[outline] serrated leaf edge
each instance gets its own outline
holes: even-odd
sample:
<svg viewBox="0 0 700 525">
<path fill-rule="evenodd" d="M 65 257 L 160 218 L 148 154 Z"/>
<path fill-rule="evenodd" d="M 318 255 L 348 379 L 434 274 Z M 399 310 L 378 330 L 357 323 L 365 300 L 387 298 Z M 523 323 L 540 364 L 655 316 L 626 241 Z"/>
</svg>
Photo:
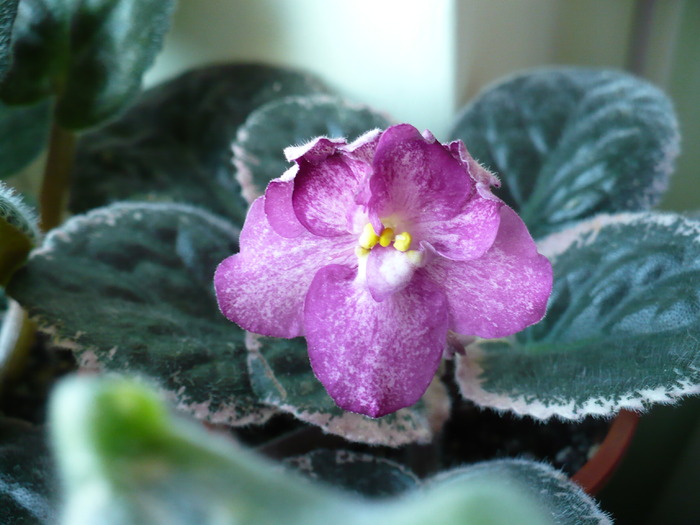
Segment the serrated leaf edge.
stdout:
<svg viewBox="0 0 700 525">
<path fill-rule="evenodd" d="M 416 474 L 406 466 L 396 461 L 366 453 L 353 451 L 346 449 L 339 449 L 330 451 L 334 453 L 334 460 L 337 465 L 343 465 L 347 463 L 379 464 L 390 467 L 398 472 L 402 475 L 412 480 L 416 488 L 420 487 L 423 484 Z M 283 463 L 296 469 L 310 478 L 315 480 L 319 479 L 316 471 L 313 467 L 312 456 L 324 449 L 316 449 L 312 451 L 304 454 L 284 458 Z"/>
<path fill-rule="evenodd" d="M 42 245 L 33 251 L 30 257 L 49 254 L 55 247 L 55 243 L 57 239 L 63 242 L 70 240 L 70 235 L 76 232 L 86 224 L 98 224 L 103 223 L 109 226 L 114 226 L 115 222 L 126 213 L 144 211 L 179 211 L 200 217 L 215 225 L 223 231 L 227 231 L 232 236 L 237 238 L 240 233 L 240 229 L 226 220 L 198 207 L 187 204 L 171 202 L 117 202 L 107 206 L 96 208 L 82 215 L 75 215 L 62 225 L 48 233 Z"/>
<path fill-rule="evenodd" d="M 436 378 L 428 389 L 430 394 L 425 396 L 426 414 L 419 414 L 409 408 L 399 410 L 395 416 L 405 418 L 406 426 L 411 425 L 412 430 L 392 431 L 390 423 L 386 423 L 379 419 L 373 419 L 353 412 L 344 412 L 341 417 L 328 413 L 310 412 L 285 402 L 286 393 L 273 374 L 272 379 L 278 389 L 278 397 L 271 394 L 259 397 L 261 402 L 275 407 L 282 411 L 290 414 L 302 421 L 319 427 L 325 432 L 340 436 L 349 441 L 374 445 L 382 445 L 396 447 L 412 443 L 425 444 L 432 441 L 434 428 L 441 427 L 449 416 L 449 404 L 445 405 L 447 390 L 443 382 Z M 256 360 L 269 369 L 266 360 L 260 351 L 259 335 L 252 334 L 245 339 L 249 354 L 248 360 L 249 369 Z M 429 415 L 432 407 L 435 415 Z"/>
<path fill-rule="evenodd" d="M 601 229 L 613 225 L 628 225 L 636 223 L 657 225 L 667 228 L 676 227 L 675 233 L 682 236 L 691 237 L 696 241 L 700 242 L 700 221 L 681 215 L 670 212 L 646 211 L 648 212 L 632 212 L 613 214 L 602 214 L 585 221 L 580 222 L 564 230 L 549 235 L 537 242 L 538 251 L 551 260 L 554 260 L 573 246 L 578 247 L 583 247 L 593 243 Z"/>
<path fill-rule="evenodd" d="M 259 188 L 254 181 L 252 166 L 259 165 L 260 159 L 249 153 L 242 144 L 248 139 L 247 130 L 250 121 L 255 119 L 260 112 L 272 107 L 299 101 L 301 106 L 306 105 L 310 108 L 315 104 L 330 103 L 335 103 L 348 109 L 360 111 L 370 111 L 385 117 L 388 122 L 394 121 L 387 113 L 380 112 L 368 105 L 349 101 L 341 97 L 322 93 L 305 95 L 291 95 L 270 101 L 251 112 L 244 123 L 240 126 L 231 147 L 233 156 L 232 161 L 235 171 L 235 179 L 240 184 L 242 197 L 250 204 L 264 193 L 265 188 Z M 290 144 L 287 146 L 302 146 L 299 144 Z"/>
<path fill-rule="evenodd" d="M 4 182 L 0 180 L 0 197 L 6 201 L 0 200 L 0 218 L 5 218 L 12 212 L 24 219 L 24 227 L 16 228 L 30 238 L 33 244 L 38 245 L 41 241 L 42 237 L 38 227 L 38 218 L 36 213 L 30 206 L 26 205 L 20 195 L 12 188 Z"/>
<path fill-rule="evenodd" d="M 457 356 L 455 375 L 462 396 L 480 406 L 545 420 L 554 417 L 566 420 L 578 421 L 590 415 L 609 417 L 624 409 L 643 413 L 653 404 L 674 404 L 686 396 L 700 394 L 700 384 L 679 377 L 674 385 L 667 388 L 643 389 L 630 392 L 614 400 L 601 397 L 592 397 L 583 403 L 572 400 L 562 404 L 547 404 L 527 398 L 523 395 L 508 395 L 484 390 L 481 375 L 485 372 L 480 364 L 485 354 L 477 341 L 467 347 L 463 356 Z M 610 225 L 651 224 L 674 229 L 675 234 L 691 238 L 695 242 L 700 242 L 700 222 L 680 215 L 668 212 L 637 212 L 638 213 L 603 214 L 577 224 L 570 228 L 550 235 L 537 243 L 538 250 L 552 261 L 572 246 L 581 247 L 589 245 L 594 242 L 600 230 Z M 695 373 L 700 370 L 692 368 Z"/>
<path fill-rule="evenodd" d="M 98 224 L 102 222 L 112 226 L 125 214 L 132 212 L 161 210 L 170 211 L 180 211 L 204 218 L 221 229 L 237 237 L 240 231 L 237 227 L 206 211 L 187 204 L 171 203 L 118 202 L 105 207 L 95 209 L 83 215 L 74 216 L 63 225 L 47 234 L 43 245 L 33 251 L 30 257 L 43 256 L 50 257 L 50 253 L 55 247 L 55 240 L 63 242 L 69 241 L 71 234 L 76 233 L 87 224 Z M 271 407 L 258 403 L 258 411 L 249 413 L 242 417 L 236 417 L 236 403 L 225 404 L 221 409 L 213 412 L 208 409 L 211 401 L 199 402 L 191 402 L 180 387 L 177 391 L 158 386 L 161 392 L 177 409 L 188 413 L 201 420 L 205 420 L 213 424 L 225 424 L 233 426 L 244 426 L 254 424 L 262 424 L 271 418 L 277 411 Z M 70 337 L 60 336 L 60 325 L 51 322 L 41 315 L 35 315 L 29 310 L 30 319 L 35 322 L 40 330 L 51 338 L 50 346 L 70 350 L 75 354 L 81 372 L 92 373 L 103 372 L 104 368 L 98 356 L 99 347 L 91 346 L 83 346 L 78 341 L 83 334 L 79 331 Z M 110 358 L 118 351 L 118 346 L 113 346 L 106 355 Z"/>
</svg>

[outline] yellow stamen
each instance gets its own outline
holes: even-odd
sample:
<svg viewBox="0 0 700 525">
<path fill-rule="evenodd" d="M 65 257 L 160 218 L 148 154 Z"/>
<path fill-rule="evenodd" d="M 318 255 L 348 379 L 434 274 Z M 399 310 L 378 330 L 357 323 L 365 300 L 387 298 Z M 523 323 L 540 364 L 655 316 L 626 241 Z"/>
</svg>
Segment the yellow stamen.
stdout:
<svg viewBox="0 0 700 525">
<path fill-rule="evenodd" d="M 394 232 L 392 228 L 384 228 L 380 235 L 379 240 L 379 244 L 383 247 L 388 247 L 391 243 L 394 237 Z"/>
<path fill-rule="evenodd" d="M 375 246 L 380 240 L 380 237 L 376 233 L 371 223 L 367 223 L 364 227 L 359 239 L 359 245 L 364 249 L 369 250 Z"/>
<path fill-rule="evenodd" d="M 367 256 L 370 251 L 370 249 L 362 247 L 363 246 L 357 246 L 355 249 L 355 253 L 357 257 L 360 257 Z"/>
<path fill-rule="evenodd" d="M 402 252 L 406 252 L 410 247 L 412 239 L 411 235 L 407 232 L 403 232 L 395 236 L 394 247 L 398 250 Z"/>
</svg>

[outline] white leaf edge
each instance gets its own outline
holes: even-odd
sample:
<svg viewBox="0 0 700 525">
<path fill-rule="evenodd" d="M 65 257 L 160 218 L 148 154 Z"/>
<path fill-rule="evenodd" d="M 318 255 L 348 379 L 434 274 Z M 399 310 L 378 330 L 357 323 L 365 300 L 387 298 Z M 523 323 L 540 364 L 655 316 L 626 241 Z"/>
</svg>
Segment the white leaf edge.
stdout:
<svg viewBox="0 0 700 525">
<path fill-rule="evenodd" d="M 48 233 L 43 244 L 31 253 L 30 258 L 41 256 L 49 258 L 56 245 L 56 241 L 69 242 L 72 235 L 80 232 L 86 225 L 105 224 L 113 227 L 121 217 L 138 213 L 164 210 L 169 211 L 177 211 L 198 216 L 215 225 L 223 231 L 228 231 L 233 238 L 239 236 L 240 230 L 231 224 L 199 208 L 186 204 L 168 203 L 120 202 L 107 206 L 94 209 L 85 214 L 72 217 L 64 224 Z M 258 402 L 255 410 L 241 410 L 244 415 L 240 416 L 236 402 L 222 404 L 220 409 L 213 411 L 208 408 L 212 399 L 202 402 L 194 402 L 186 394 L 184 385 L 176 390 L 167 389 L 158 383 L 157 389 L 176 409 L 189 414 L 198 419 L 216 425 L 245 426 L 263 424 L 279 411 Z M 71 337 L 60 337 L 59 326 L 40 315 L 30 316 L 41 331 L 50 337 L 49 346 L 56 348 L 67 349 L 74 353 L 81 373 L 100 373 L 119 374 L 134 373 L 127 370 L 118 372 L 109 369 L 108 364 L 100 361 L 98 357 L 99 348 L 93 345 L 86 346 L 79 343 L 82 333 L 78 332 Z M 117 344 L 106 354 L 110 360 L 118 350 Z M 151 377 L 149 382 L 158 381 Z"/>
<path fill-rule="evenodd" d="M 652 404 L 674 404 L 684 397 L 700 393 L 700 383 L 682 380 L 667 388 L 646 389 L 630 391 L 616 400 L 599 397 L 592 397 L 582 404 L 572 400 L 568 403 L 552 404 L 529 400 L 522 394 L 510 395 L 487 391 L 483 386 L 482 375 L 484 371 L 480 364 L 484 352 L 478 340 L 465 348 L 465 355 L 456 355 L 455 378 L 462 396 L 479 406 L 509 412 L 542 420 L 557 417 L 564 420 L 579 421 L 588 416 L 611 417 L 623 409 L 644 413 Z M 583 247 L 593 243 L 602 229 L 609 226 L 639 224 L 674 228 L 673 234 L 689 238 L 691 242 L 700 242 L 700 222 L 677 214 L 664 212 L 640 212 L 638 213 L 602 214 L 562 231 L 549 235 L 537 243 L 539 251 L 553 262 L 570 247 Z"/>
<path fill-rule="evenodd" d="M 337 96 L 323 93 L 303 95 L 291 95 L 270 101 L 251 112 L 244 123 L 239 127 L 236 137 L 231 145 L 232 161 L 235 171 L 235 178 L 240 185 L 243 198 L 250 204 L 264 194 L 266 188 L 261 188 L 255 181 L 254 172 L 256 166 L 260 164 L 260 159 L 250 153 L 246 146 L 250 137 L 249 128 L 268 112 L 276 107 L 296 103 L 302 108 L 310 110 L 319 105 L 332 104 L 353 111 L 368 111 L 385 118 L 389 123 L 394 121 L 387 113 L 378 111 L 370 106 L 349 101 Z M 309 137 L 310 142 L 315 137 Z M 278 176 L 282 176 L 281 172 Z"/>
<path fill-rule="evenodd" d="M 402 419 L 404 430 L 395 429 L 396 424 L 388 423 L 380 418 L 376 419 L 352 412 L 345 412 L 340 416 L 327 413 L 309 411 L 285 402 L 286 393 L 281 383 L 276 386 L 276 394 L 270 393 L 265 397 L 261 397 L 260 401 L 292 415 L 302 421 L 321 428 L 324 432 L 340 436 L 349 441 L 374 445 L 397 447 L 413 443 L 424 444 L 431 442 L 434 436 L 449 418 L 451 405 L 447 389 L 443 382 L 436 375 L 422 399 L 426 411 L 422 413 L 409 407 L 397 411 L 394 416 Z M 256 362 L 269 371 L 269 377 L 275 382 L 274 374 L 269 368 L 267 361 L 260 351 L 261 346 L 259 334 L 247 333 L 246 344 L 249 351 L 249 370 Z"/>
</svg>

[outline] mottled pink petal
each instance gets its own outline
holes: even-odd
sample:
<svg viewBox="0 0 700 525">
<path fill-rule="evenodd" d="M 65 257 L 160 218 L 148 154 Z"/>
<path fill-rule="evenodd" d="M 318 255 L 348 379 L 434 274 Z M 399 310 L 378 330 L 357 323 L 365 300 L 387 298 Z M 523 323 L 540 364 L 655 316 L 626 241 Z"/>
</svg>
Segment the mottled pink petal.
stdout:
<svg viewBox="0 0 700 525">
<path fill-rule="evenodd" d="M 370 165 L 351 158 L 340 152 L 326 158 L 322 164 L 307 163 L 305 158 L 298 159 L 299 171 L 296 176 L 292 202 L 296 216 L 306 229 L 316 235 L 327 237 L 343 235 L 350 230 L 349 220 L 354 209 L 358 207 L 357 196 L 371 169 Z"/>
<path fill-rule="evenodd" d="M 271 227 L 280 235 L 284 237 L 291 238 L 297 237 L 307 230 L 304 227 L 297 218 L 292 205 L 292 196 L 294 188 L 294 178 L 299 167 L 295 165 L 286 172 L 282 177 L 273 180 L 269 183 L 265 192 L 264 207 L 266 216 Z"/>
<path fill-rule="evenodd" d="M 417 402 L 429 385 L 438 367 L 445 345 L 448 321 L 445 297 L 430 280 L 416 276 L 409 286 L 382 302 L 376 302 L 364 287 L 355 282 L 356 272 L 348 267 L 333 265 L 320 270 L 312 282 L 305 304 L 305 327 L 311 363 L 315 373 L 333 399 L 341 408 L 373 417 L 379 417 Z"/>
<path fill-rule="evenodd" d="M 500 220 L 500 208 L 505 204 L 497 199 L 485 199 L 478 195 L 474 195 L 466 204 L 460 213 L 451 219 L 442 221 L 424 221 L 416 223 L 413 227 L 411 232 L 415 238 L 428 242 L 436 252 L 447 258 L 455 260 L 468 260 L 480 257 L 491 247 L 498 231 Z"/>
<path fill-rule="evenodd" d="M 384 132 L 377 146 L 374 159 L 374 173 L 370 181 L 372 196 L 369 203 L 370 209 L 381 217 L 397 216 L 399 220 L 408 223 L 419 221 L 433 221 L 450 219 L 462 210 L 465 204 L 475 192 L 475 182 L 468 174 L 460 161 L 454 158 L 449 149 L 437 142 L 428 141 L 412 126 L 405 124 L 392 127 Z"/>
<path fill-rule="evenodd" d="M 374 129 L 366 132 L 349 144 L 338 148 L 340 150 L 348 153 L 352 153 L 353 157 L 361 161 L 371 164 L 375 151 L 383 130 L 379 129 Z"/>
<path fill-rule="evenodd" d="M 538 321 L 543 317 L 552 286 L 552 268 L 548 260 L 537 252 L 535 244 L 522 221 L 512 209 L 504 205 L 500 211 L 501 221 L 497 236 L 492 246 L 481 258 L 470 261 L 452 261 L 436 257 L 425 269 L 432 279 L 439 284 L 447 297 L 451 319 L 450 329 L 459 333 L 488 338 L 502 337 L 513 334 Z"/>
<path fill-rule="evenodd" d="M 478 163 L 471 155 L 462 141 L 459 140 L 449 143 L 448 147 L 454 158 L 459 160 L 466 166 L 467 170 L 475 181 L 487 187 L 493 186 L 498 188 L 502 185 L 498 177 Z"/>
<path fill-rule="evenodd" d="M 320 136 L 300 146 L 291 146 L 284 149 L 285 158 L 289 161 L 294 161 L 303 157 L 308 162 L 316 164 L 321 162 L 337 151 L 338 147 L 345 146 L 347 141 L 343 138 L 331 138 Z"/>
<path fill-rule="evenodd" d="M 303 335 L 303 310 L 304 298 L 314 276 L 319 269 L 329 264 L 355 264 L 354 237 L 329 239 L 315 237 L 306 232 L 293 239 L 280 236 L 270 227 L 264 212 L 264 196 L 253 202 L 240 236 L 240 253 L 225 259 L 217 268 L 214 281 L 217 298 L 222 313 L 229 319 L 249 331 L 275 337 L 294 337 Z"/>
<path fill-rule="evenodd" d="M 410 281 L 417 267 L 406 254 L 390 247 L 375 246 L 367 256 L 366 275 L 368 288 L 373 298 L 377 301 L 382 301 L 391 295 L 403 289 Z"/>
</svg>

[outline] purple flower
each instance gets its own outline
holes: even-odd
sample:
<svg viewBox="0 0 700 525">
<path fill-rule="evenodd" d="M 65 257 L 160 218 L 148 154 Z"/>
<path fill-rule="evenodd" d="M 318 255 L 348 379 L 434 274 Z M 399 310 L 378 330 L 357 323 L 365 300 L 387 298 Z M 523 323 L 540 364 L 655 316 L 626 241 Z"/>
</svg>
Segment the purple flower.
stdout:
<svg viewBox="0 0 700 525">
<path fill-rule="evenodd" d="M 551 263 L 539 253 L 522 220 L 489 190 L 498 180 L 471 158 L 461 141 L 442 145 L 429 133 L 405 124 L 367 133 L 349 145 L 344 140 L 321 137 L 303 146 L 286 148 L 286 157 L 296 165 L 269 184 L 264 196 L 253 202 L 240 236 L 240 252 L 224 260 L 217 269 L 214 285 L 223 315 L 251 332 L 283 338 L 306 336 L 312 369 L 336 403 L 343 409 L 378 417 L 415 403 L 427 389 L 447 348 L 448 331 L 487 338 L 508 336 L 542 319 L 552 289 Z"/>
</svg>

